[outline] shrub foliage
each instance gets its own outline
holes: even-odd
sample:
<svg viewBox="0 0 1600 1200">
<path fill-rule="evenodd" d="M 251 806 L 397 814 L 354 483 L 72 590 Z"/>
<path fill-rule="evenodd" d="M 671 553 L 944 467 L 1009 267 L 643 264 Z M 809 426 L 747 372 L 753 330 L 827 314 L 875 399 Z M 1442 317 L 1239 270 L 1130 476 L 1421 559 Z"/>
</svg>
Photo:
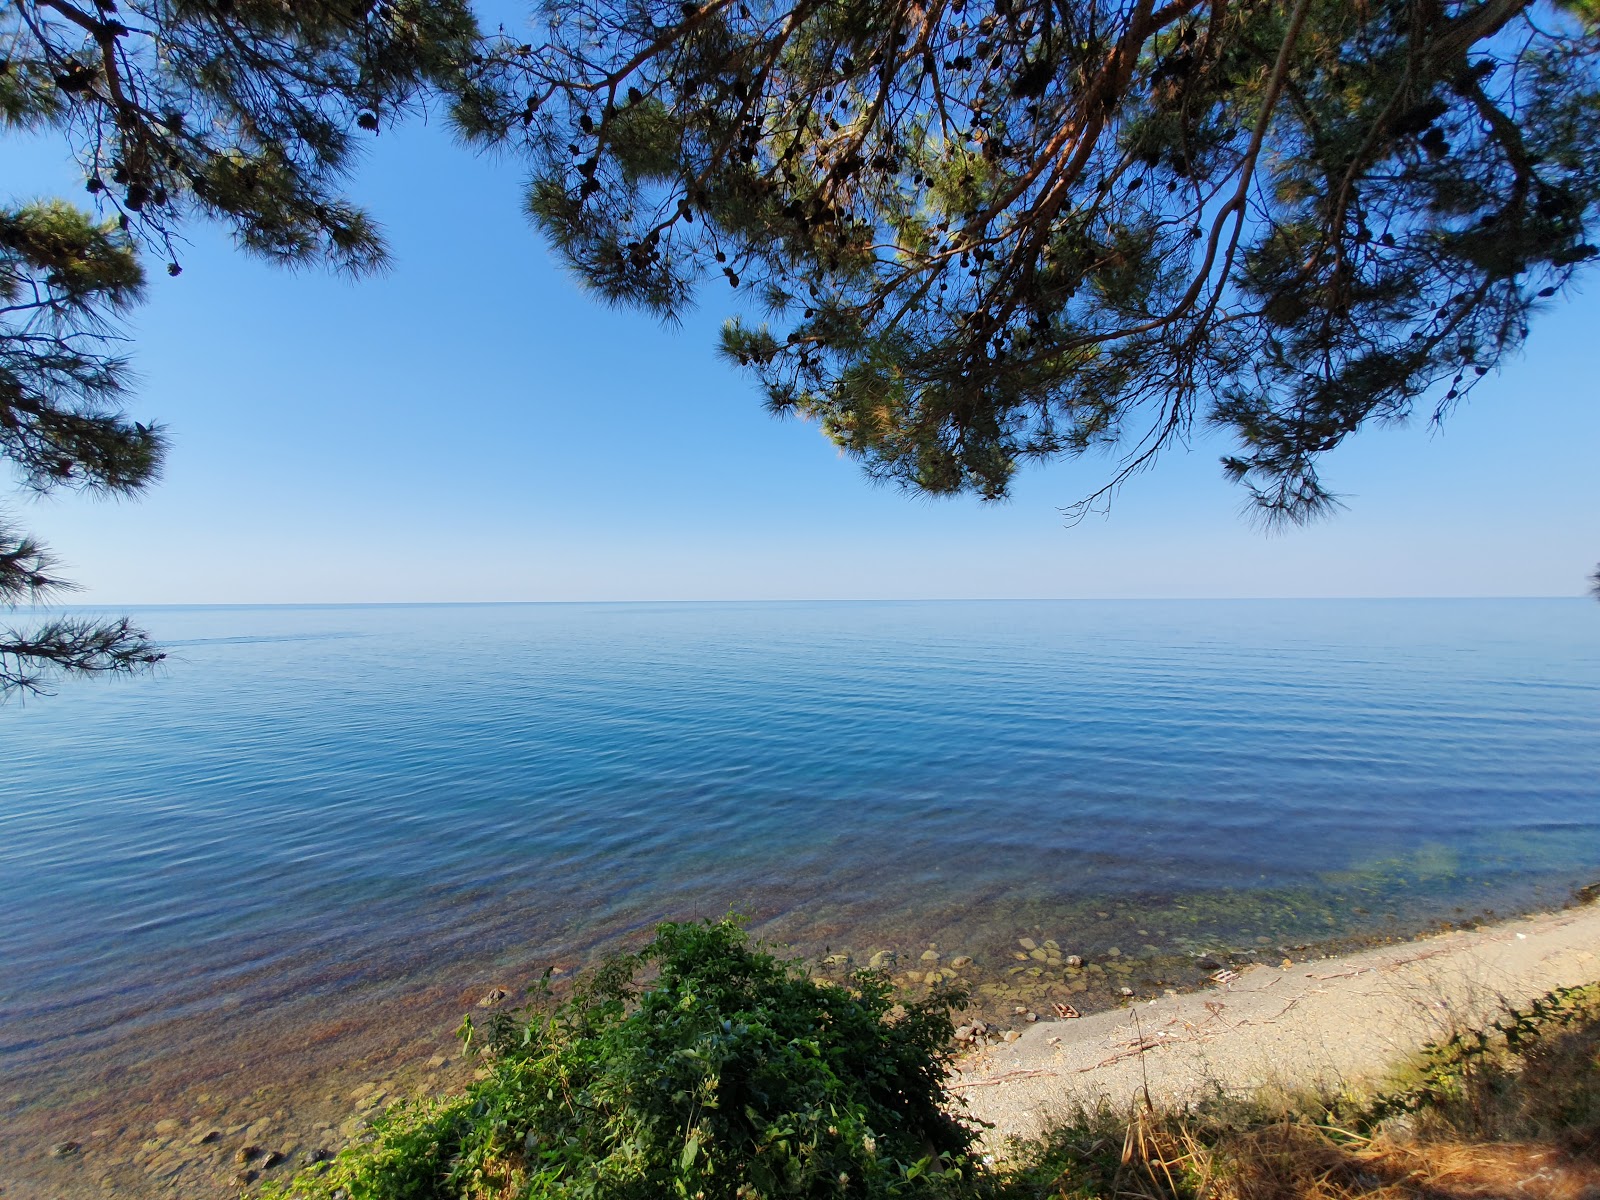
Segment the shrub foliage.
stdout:
<svg viewBox="0 0 1600 1200">
<path fill-rule="evenodd" d="M 456 1101 L 397 1107 L 378 1124 L 375 1139 L 348 1149 L 332 1165 L 269 1194 L 380 1200 L 470 1197 L 751 1200 L 761 1197 L 907 1197 L 951 1195 L 963 1187 L 974 1130 L 947 1112 L 944 1089 L 954 1010 L 964 997 L 945 989 L 897 1003 L 881 973 L 860 972 L 845 987 L 819 982 L 749 942 L 735 922 L 662 925 L 639 953 L 611 957 L 559 1005 L 542 1002 L 462 1029 L 469 1048 L 486 1054 L 489 1072 Z"/>
<path fill-rule="evenodd" d="M 1600 984 L 1553 992 L 1487 1026 L 1431 1044 L 1377 1096 L 1222 1092 L 1190 1109 L 1158 1109 L 1146 1101 L 1061 1112 L 1042 1141 L 1009 1144 L 1000 1167 L 988 1167 L 973 1154 L 976 1129 L 954 1116 L 945 1084 L 957 991 L 939 990 L 896 1004 L 881 973 L 859 972 L 844 986 L 818 982 L 749 942 L 736 923 L 663 924 L 641 952 L 611 957 L 558 1005 L 548 998 L 461 1029 L 469 1050 L 487 1055 L 488 1070 L 462 1097 L 392 1107 L 369 1138 L 287 1184 L 268 1187 L 264 1200 L 609 1200 L 900 1197 L 912 1200 L 1436 1200 L 1440 1195 L 1506 1195 L 1506 1184 L 1543 1171 L 1551 1196 L 1582 1195 L 1600 1166 Z"/>
<path fill-rule="evenodd" d="M 958 0 L 934 4 L 895 0 L 541 0 L 534 36 L 490 38 L 455 111 L 469 138 L 523 155 L 533 175 L 527 206 L 556 249 L 601 297 L 676 317 L 718 276 L 748 301 L 724 330 L 723 355 L 753 374 L 773 411 L 810 418 L 875 476 L 927 493 L 1004 497 L 1021 465 L 1106 451 L 1118 457 L 1110 476 L 1073 511 L 1097 508 L 1131 475 L 1208 424 L 1235 443 L 1221 464 L 1265 521 L 1306 521 L 1336 504 L 1317 467 L 1351 433 L 1419 414 L 1442 418 L 1527 338 L 1530 320 L 1600 253 L 1600 6 L 1593 0 L 1168 0 Z"/>
</svg>

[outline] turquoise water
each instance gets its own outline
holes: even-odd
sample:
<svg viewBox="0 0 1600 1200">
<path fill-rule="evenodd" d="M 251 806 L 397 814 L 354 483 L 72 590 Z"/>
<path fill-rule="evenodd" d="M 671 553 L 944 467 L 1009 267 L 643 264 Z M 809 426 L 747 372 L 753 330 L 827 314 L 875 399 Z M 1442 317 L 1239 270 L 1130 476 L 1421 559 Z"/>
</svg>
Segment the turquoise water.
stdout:
<svg viewBox="0 0 1600 1200">
<path fill-rule="evenodd" d="M 1306 941 L 1560 900 L 1600 871 L 1600 606 L 1582 599 L 1533 601 L 1045 602 L 162 608 L 135 613 L 174 653 L 155 680 L 68 686 L 56 697 L 0 709 L 7 767 L 0 799 L 0 1075 L 45 1077 L 175 1023 L 317 995 L 330 1002 L 399 987 L 450 962 L 565 962 L 663 917 L 745 911 L 761 928 L 809 950 L 936 941 L 998 956 L 1019 931 L 1047 930 L 1091 953 L 1113 937 L 1174 959 L 1212 949 Z"/>
</svg>

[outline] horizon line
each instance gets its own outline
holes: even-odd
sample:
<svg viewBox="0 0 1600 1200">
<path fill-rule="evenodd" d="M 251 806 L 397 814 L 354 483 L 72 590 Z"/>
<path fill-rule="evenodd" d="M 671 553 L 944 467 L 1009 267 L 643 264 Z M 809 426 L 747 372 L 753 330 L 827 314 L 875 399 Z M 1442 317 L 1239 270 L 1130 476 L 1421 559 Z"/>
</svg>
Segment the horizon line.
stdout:
<svg viewBox="0 0 1600 1200">
<path fill-rule="evenodd" d="M 1591 598 L 1585 593 L 1563 594 L 1448 594 L 1281 596 L 1202 595 L 1198 596 L 914 597 L 760 597 L 497 600 L 350 600 L 264 601 L 130 601 L 13 605 L 9 611 L 20 613 L 61 611 L 70 609 L 237 608 L 513 607 L 571 605 L 818 604 L 1116 603 L 1317 602 L 1369 602 L 1507 600 L 1578 600 Z"/>
</svg>

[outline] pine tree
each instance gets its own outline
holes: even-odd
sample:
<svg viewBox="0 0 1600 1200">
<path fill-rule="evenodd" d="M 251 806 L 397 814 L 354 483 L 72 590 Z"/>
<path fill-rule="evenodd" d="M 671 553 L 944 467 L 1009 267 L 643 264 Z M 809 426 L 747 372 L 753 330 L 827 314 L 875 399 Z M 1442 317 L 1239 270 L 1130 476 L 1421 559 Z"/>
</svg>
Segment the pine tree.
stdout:
<svg viewBox="0 0 1600 1200">
<path fill-rule="evenodd" d="M 516 148 L 533 167 L 529 209 L 552 243 L 600 296 L 674 317 L 717 275 L 745 301 L 723 332 L 722 353 L 757 377 L 772 411 L 809 416 L 872 473 L 924 492 L 1004 497 L 1020 464 L 1103 449 L 1115 455 L 1111 476 L 1071 512 L 1104 503 L 1129 476 L 1202 424 L 1226 430 L 1237 446 L 1222 462 L 1264 520 L 1302 522 L 1338 503 L 1318 475 L 1318 459 L 1358 429 L 1423 412 L 1440 419 L 1527 337 L 1529 318 L 1591 258 L 1600 192 L 1600 6 L 1589 0 L 1535 6 L 1530 0 L 983 0 L 547 0 L 531 42 L 500 38 L 464 88 L 457 119 L 482 144 Z"/>
<path fill-rule="evenodd" d="M 128 380 L 125 360 L 106 351 L 110 319 L 139 300 L 145 279 L 132 241 L 111 222 L 99 222 L 65 203 L 51 202 L 0 212 L 0 298 L 6 322 L 0 328 L 0 452 L 18 469 L 25 486 L 41 493 L 63 487 L 118 493 L 135 491 L 155 476 L 164 446 L 158 430 L 125 417 L 115 405 Z M 130 672 L 159 662 L 162 653 L 126 621 L 100 622 L 58 617 L 27 633 L 11 630 L 0 635 L 0 691 L 38 690 L 50 672 Z M 46 548 L 24 533 L 0 522 L 0 602 L 10 607 L 41 600 L 65 587 Z"/>
<path fill-rule="evenodd" d="M 478 43 L 475 22 L 463 0 L 105 0 L 16 0 L 0 18 L 0 121 L 10 130 L 48 130 L 66 138 L 81 165 L 96 214 L 57 200 L 0 207 L 0 449 L 26 489 L 132 494 L 154 481 L 165 449 L 160 427 L 133 420 L 121 409 L 130 384 L 117 321 L 143 294 L 142 256 L 155 254 L 172 276 L 181 273 L 175 235 L 187 220 L 210 219 L 228 226 L 241 249 L 287 265 L 326 263 L 357 275 L 382 266 L 384 247 L 369 217 L 338 192 L 357 136 L 369 136 L 455 79 Z M 126 620 L 97 621 L 58 617 L 29 630 L 0 632 L 0 695 L 42 689 L 55 675 L 132 672 L 161 662 L 163 652 Z M 14 609 L 63 589 L 47 549 L 8 522 L 0 522 L 0 603 Z"/>
<path fill-rule="evenodd" d="M 1109 478 L 1072 511 L 1085 512 L 1201 423 L 1229 431 L 1238 446 L 1222 463 L 1267 520 L 1303 521 L 1335 504 L 1316 463 L 1357 429 L 1423 412 L 1440 419 L 1527 337 L 1529 319 L 1593 257 L 1600 187 L 1600 4 L 1587 0 L 865 0 L 545 0 L 533 39 L 481 38 L 462 0 L 16 0 L 0 18 L 0 122 L 64 136 L 82 165 L 93 213 L 56 201 L 0 206 L 0 449 L 27 488 L 133 493 L 153 481 L 165 450 L 160 428 L 124 414 L 129 377 L 116 322 L 141 295 L 144 257 L 181 272 L 175 233 L 194 218 L 223 222 L 243 249 L 278 262 L 369 272 L 384 262 L 372 221 L 339 193 L 353 144 L 444 89 L 463 132 L 481 144 L 520 150 L 533 170 L 529 211 L 600 296 L 675 317 L 707 279 L 722 278 L 743 306 L 723 332 L 722 353 L 755 374 L 773 411 L 811 417 L 873 473 L 919 491 L 1003 497 L 1021 464 L 1104 449 L 1118 456 Z M 135 671 L 160 661 L 160 650 L 128 623 L 61 620 L 0 636 L 0 692 L 42 688 L 53 672 Z M 0 603 L 16 607 L 62 587 L 45 547 L 0 522 Z"/>
</svg>

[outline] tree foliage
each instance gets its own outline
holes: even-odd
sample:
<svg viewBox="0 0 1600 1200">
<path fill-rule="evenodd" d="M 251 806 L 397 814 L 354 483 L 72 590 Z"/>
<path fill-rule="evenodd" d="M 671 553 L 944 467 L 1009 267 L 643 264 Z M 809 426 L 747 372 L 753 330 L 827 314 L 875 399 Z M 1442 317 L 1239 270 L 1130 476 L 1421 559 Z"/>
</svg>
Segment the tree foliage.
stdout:
<svg viewBox="0 0 1600 1200">
<path fill-rule="evenodd" d="M 25 487 L 39 493 L 65 488 L 113 493 L 136 492 L 158 472 L 164 448 L 159 429 L 126 418 L 117 402 L 128 381 L 126 360 L 108 350 L 109 323 L 139 299 L 145 281 L 133 242 L 115 226 L 58 201 L 0 211 L 0 438 L 0 455 L 10 461 Z M 163 657 L 144 634 L 127 623 L 55 619 L 29 631 L 0 631 L 0 693 L 40 690 L 53 673 L 125 673 L 154 665 Z M 0 603 L 9 608 L 37 603 L 67 586 L 56 573 L 53 556 L 36 539 L 0 521 Z"/>
<path fill-rule="evenodd" d="M 121 408 L 131 380 L 120 346 L 119 321 L 143 293 L 142 255 L 155 253 L 173 276 L 180 273 L 181 227 L 194 218 L 222 221 L 245 251 L 288 265 L 325 263 L 349 272 L 368 272 L 383 264 L 383 244 L 369 216 L 339 194 L 359 134 L 375 132 L 434 87 L 447 84 L 472 54 L 478 31 L 464 0 L 130 0 L 17 0 L 0 15 L 0 122 L 10 131 L 44 131 L 64 137 L 82 169 L 96 214 L 53 199 L 0 207 L 0 451 L 26 489 L 132 494 L 148 485 L 158 473 L 166 444 L 158 427 L 130 419 Z M 144 634 L 123 621 L 55 619 L 30 632 L 0 633 L 0 693 L 40 689 L 52 673 L 128 672 L 153 665 L 163 657 Z M 50 554 L 28 535 L 0 523 L 0 605 L 35 603 L 67 585 L 53 574 Z"/>
<path fill-rule="evenodd" d="M 463 92 L 457 116 L 469 136 L 520 152 L 533 167 L 528 207 L 551 240 L 602 297 L 676 316 L 716 273 L 747 300 L 723 333 L 722 352 L 757 376 L 773 411 L 810 416 L 874 474 L 926 492 L 1004 496 L 1020 464 L 1103 449 L 1117 465 L 1081 512 L 1201 423 L 1226 430 L 1237 445 L 1222 464 L 1268 520 L 1304 521 L 1336 502 L 1317 474 L 1318 459 L 1358 428 L 1424 411 L 1440 418 L 1527 336 L 1529 318 L 1592 257 L 1600 184 L 1600 50 L 1592 0 L 1540 6 L 1524 0 L 799 0 L 546 0 L 533 39 L 499 38 Z"/>
<path fill-rule="evenodd" d="M 740 314 L 724 328 L 722 352 L 756 376 L 773 411 L 810 416 L 875 475 L 922 491 L 1003 497 L 1022 463 L 1103 450 L 1116 465 L 1075 511 L 1088 511 L 1165 448 L 1209 424 L 1237 443 L 1223 463 L 1268 520 L 1304 520 L 1336 502 L 1317 474 L 1319 459 L 1357 429 L 1423 412 L 1440 419 L 1527 337 L 1530 317 L 1594 256 L 1600 196 L 1600 10 L 1593 0 L 569 0 L 544 0 L 531 38 L 481 37 L 463 0 L 17 0 L 0 15 L 0 123 L 63 137 L 82 167 L 93 212 L 57 201 L 0 201 L 0 448 L 24 489 L 135 493 L 156 477 L 165 447 L 162 431 L 123 412 L 130 378 L 117 323 L 140 296 L 146 257 L 178 275 L 185 222 L 220 221 L 243 249 L 278 263 L 371 272 L 385 257 L 375 225 L 340 192 L 357 143 L 443 89 L 467 137 L 521 154 L 531 169 L 530 213 L 601 296 L 675 317 L 717 276 L 733 289 Z M 0 692 L 39 688 L 53 671 L 128 671 L 158 662 L 160 651 L 127 623 L 61 623 L 0 636 Z M 43 546 L 0 523 L 0 605 L 31 604 L 61 586 Z"/>
</svg>

